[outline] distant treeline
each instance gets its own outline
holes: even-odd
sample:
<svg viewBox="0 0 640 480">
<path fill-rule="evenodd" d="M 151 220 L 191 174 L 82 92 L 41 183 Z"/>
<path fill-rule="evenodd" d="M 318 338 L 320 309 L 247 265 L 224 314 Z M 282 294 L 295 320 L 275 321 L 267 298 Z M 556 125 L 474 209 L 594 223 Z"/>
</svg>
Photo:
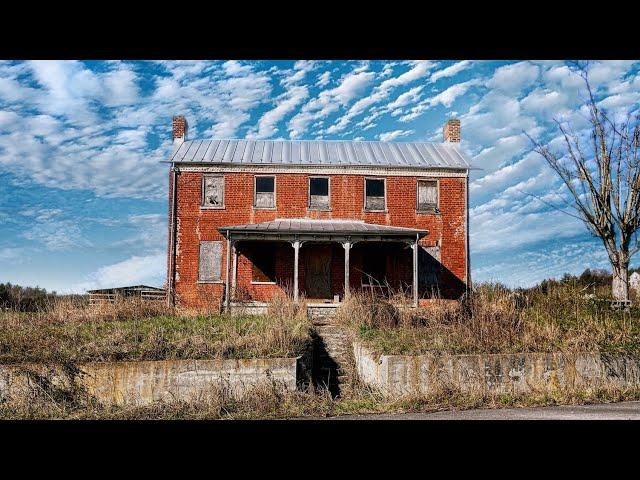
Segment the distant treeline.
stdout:
<svg viewBox="0 0 640 480">
<path fill-rule="evenodd" d="M 0 285 L 0 309 L 9 309 L 23 311 L 36 311 L 48 308 L 54 299 L 64 297 L 86 298 L 86 295 L 59 295 L 55 291 L 47 292 L 45 288 L 35 287 L 25 287 L 5 283 Z M 555 287 L 567 285 L 585 289 L 589 288 L 610 287 L 612 280 L 612 274 L 604 269 L 587 269 L 579 275 L 574 275 L 566 273 L 559 279 L 545 279 L 535 286 L 530 288 L 518 288 L 517 291 L 540 289 L 544 294 Z M 640 272 L 640 268 L 629 269 L 629 275 L 634 272 Z M 511 290 L 505 286 L 504 290 Z"/>
<path fill-rule="evenodd" d="M 25 287 L 8 283 L 0 283 L 0 309 L 8 309 L 29 312 L 44 310 L 51 306 L 53 300 L 57 298 L 73 296 L 74 297 L 83 297 L 80 295 L 60 295 L 53 291 L 48 293 L 46 289 L 38 287 Z"/>
<path fill-rule="evenodd" d="M 545 293 L 551 288 L 564 285 L 570 285 L 578 288 L 589 289 L 597 289 L 600 287 L 606 287 L 610 288 L 612 283 L 612 275 L 609 271 L 601 269 L 590 269 L 588 268 L 579 275 L 573 275 L 566 273 L 559 279 L 545 279 L 533 288 L 539 288 Z M 640 268 L 633 268 L 629 270 L 629 275 L 635 272 L 640 272 Z"/>
</svg>

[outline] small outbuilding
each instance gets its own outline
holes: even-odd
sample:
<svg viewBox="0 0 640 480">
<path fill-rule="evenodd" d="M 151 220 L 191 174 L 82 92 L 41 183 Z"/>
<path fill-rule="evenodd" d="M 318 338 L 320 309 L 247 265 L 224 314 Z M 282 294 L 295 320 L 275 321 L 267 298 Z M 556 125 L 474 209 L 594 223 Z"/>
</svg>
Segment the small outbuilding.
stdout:
<svg viewBox="0 0 640 480">
<path fill-rule="evenodd" d="M 144 285 L 137 285 L 135 286 L 126 286 L 103 289 L 89 290 L 89 301 L 91 305 L 102 303 L 114 303 L 117 299 L 130 298 L 137 298 L 148 301 L 163 301 L 167 298 L 165 289 L 161 288 Z"/>
</svg>

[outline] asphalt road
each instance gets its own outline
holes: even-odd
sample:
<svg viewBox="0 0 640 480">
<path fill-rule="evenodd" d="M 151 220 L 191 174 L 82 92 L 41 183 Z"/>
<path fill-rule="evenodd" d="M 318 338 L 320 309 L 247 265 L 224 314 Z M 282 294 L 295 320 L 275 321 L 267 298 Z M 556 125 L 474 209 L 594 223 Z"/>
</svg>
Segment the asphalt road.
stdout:
<svg viewBox="0 0 640 480">
<path fill-rule="evenodd" d="M 640 401 L 577 406 L 562 406 L 527 408 L 493 409 L 481 409 L 461 411 L 448 411 L 429 413 L 384 414 L 368 415 L 350 415 L 330 418 L 334 420 L 640 420 Z"/>
</svg>

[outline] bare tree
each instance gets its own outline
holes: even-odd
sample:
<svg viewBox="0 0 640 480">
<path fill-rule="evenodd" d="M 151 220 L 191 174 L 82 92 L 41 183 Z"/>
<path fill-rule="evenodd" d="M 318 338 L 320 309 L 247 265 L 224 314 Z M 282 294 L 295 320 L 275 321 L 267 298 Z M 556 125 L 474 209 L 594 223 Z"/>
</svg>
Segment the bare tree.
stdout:
<svg viewBox="0 0 640 480">
<path fill-rule="evenodd" d="M 627 114 L 625 120 L 617 122 L 598 106 L 587 73 L 588 64 L 575 62 L 571 66 L 573 71 L 583 78 L 588 96 L 587 104 L 589 112 L 590 135 L 583 139 L 569 127 L 556 120 L 555 121 L 564 139 L 564 152 L 553 152 L 548 145 L 544 145 L 527 135 L 534 145 L 534 151 L 542 155 L 550 166 L 561 178 L 571 194 L 571 201 L 567 204 L 576 211 L 575 216 L 583 221 L 591 233 L 602 240 L 612 267 L 612 297 L 617 300 L 629 300 L 628 269 L 631 257 L 640 250 L 637 236 L 640 225 L 640 164 L 638 156 L 640 141 L 640 127 L 637 115 Z"/>
</svg>

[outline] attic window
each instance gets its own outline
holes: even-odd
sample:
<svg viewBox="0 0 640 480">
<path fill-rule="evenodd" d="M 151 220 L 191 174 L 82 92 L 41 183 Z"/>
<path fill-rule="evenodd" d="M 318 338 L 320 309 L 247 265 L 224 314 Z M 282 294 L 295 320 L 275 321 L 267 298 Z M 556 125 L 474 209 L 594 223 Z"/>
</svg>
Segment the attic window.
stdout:
<svg viewBox="0 0 640 480">
<path fill-rule="evenodd" d="M 309 208 L 314 209 L 329 209 L 330 204 L 329 187 L 329 177 L 309 177 Z"/>
<path fill-rule="evenodd" d="M 203 178 L 203 191 L 202 206 L 209 208 L 224 208 L 224 176 L 217 176 L 205 175 Z"/>
<path fill-rule="evenodd" d="M 255 191 L 254 206 L 257 208 L 275 208 L 275 177 L 271 176 L 255 176 Z"/>
<path fill-rule="evenodd" d="M 438 180 L 418 180 L 417 197 L 417 211 L 438 212 Z"/>
<path fill-rule="evenodd" d="M 365 181 L 365 209 L 375 211 L 384 211 L 386 207 L 385 194 L 385 179 L 366 178 Z"/>
</svg>

